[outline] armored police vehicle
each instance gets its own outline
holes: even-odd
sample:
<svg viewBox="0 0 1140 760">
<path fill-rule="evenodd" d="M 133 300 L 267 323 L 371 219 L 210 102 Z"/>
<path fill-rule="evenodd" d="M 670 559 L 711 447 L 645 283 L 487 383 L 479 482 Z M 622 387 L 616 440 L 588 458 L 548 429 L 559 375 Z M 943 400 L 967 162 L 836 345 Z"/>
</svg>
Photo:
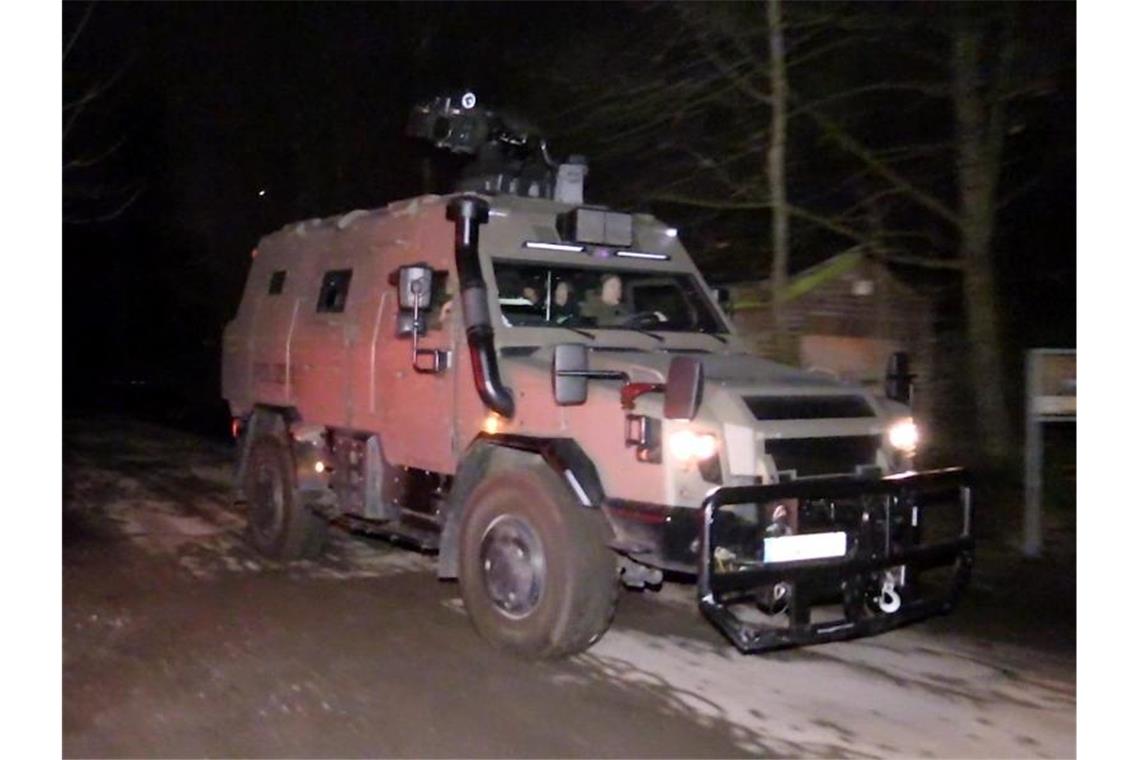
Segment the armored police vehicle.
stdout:
<svg viewBox="0 0 1140 760">
<path fill-rule="evenodd" d="M 414 111 L 411 131 L 451 150 L 479 151 L 483 170 L 466 178 L 459 194 L 413 198 L 378 209 L 291 224 L 259 241 L 238 312 L 224 332 L 222 389 L 239 435 L 238 487 L 248 505 L 249 537 L 261 553 L 285 561 L 317 554 L 331 520 L 438 553 L 438 577 L 458 580 L 466 610 L 477 631 L 495 645 L 527 657 L 558 657 L 583 650 L 603 635 L 612 618 L 620 586 L 658 587 L 666 571 L 696 580 L 696 600 L 708 619 L 744 652 L 871 634 L 951 608 L 967 579 L 972 557 L 970 490 L 960 470 L 912 471 L 919 432 L 906 406 L 910 377 L 900 356 L 881 395 L 750 355 L 672 228 L 654 218 L 585 204 L 581 196 L 584 162 L 552 163 L 544 145 L 477 105 L 469 94 L 428 102 Z"/>
</svg>

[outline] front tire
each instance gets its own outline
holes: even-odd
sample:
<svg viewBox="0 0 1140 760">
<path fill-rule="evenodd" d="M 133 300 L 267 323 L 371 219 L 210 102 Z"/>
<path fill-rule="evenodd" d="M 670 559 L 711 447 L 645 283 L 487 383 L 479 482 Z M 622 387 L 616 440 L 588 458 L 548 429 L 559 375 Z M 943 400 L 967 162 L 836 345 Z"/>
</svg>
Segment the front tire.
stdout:
<svg viewBox="0 0 1140 760">
<path fill-rule="evenodd" d="M 618 590 L 616 556 L 605 546 L 609 531 L 601 514 L 579 504 L 558 477 L 542 464 L 491 474 L 472 491 L 461 518 L 459 542 L 459 581 L 464 604 L 477 631 L 494 646 L 527 658 L 557 658 L 583 651 L 600 638 L 612 621 Z"/>
<path fill-rule="evenodd" d="M 262 554 L 275 560 L 286 561 L 315 557 L 320 554 L 327 536 L 327 522 L 300 502 L 295 484 L 292 458 L 284 443 L 277 436 L 263 435 L 252 443 L 246 464 L 244 490 L 248 508 L 248 535 L 251 543 Z"/>
</svg>

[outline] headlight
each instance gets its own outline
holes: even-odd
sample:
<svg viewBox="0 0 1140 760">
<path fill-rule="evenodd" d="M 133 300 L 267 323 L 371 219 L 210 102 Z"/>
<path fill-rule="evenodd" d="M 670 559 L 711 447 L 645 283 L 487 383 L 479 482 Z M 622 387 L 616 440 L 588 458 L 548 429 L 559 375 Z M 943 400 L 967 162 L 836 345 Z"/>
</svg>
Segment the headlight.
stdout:
<svg viewBox="0 0 1140 760">
<path fill-rule="evenodd" d="M 683 462 L 708 460 L 717 454 L 718 445 L 716 436 L 711 434 L 694 432 L 690 430 L 677 430 L 669 434 L 667 444 L 670 454 L 673 458 Z"/>
<path fill-rule="evenodd" d="M 912 455 L 916 451 L 919 440 L 919 433 L 913 418 L 908 417 L 894 423 L 888 430 L 888 440 L 893 448 Z"/>
</svg>

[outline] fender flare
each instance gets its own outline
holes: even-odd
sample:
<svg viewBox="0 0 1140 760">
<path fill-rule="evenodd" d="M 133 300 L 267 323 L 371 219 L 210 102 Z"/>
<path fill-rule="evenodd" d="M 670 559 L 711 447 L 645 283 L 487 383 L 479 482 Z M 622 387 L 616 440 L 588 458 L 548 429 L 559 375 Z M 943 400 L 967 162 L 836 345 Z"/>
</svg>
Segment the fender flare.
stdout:
<svg viewBox="0 0 1140 760">
<path fill-rule="evenodd" d="M 437 574 L 440 579 L 455 579 L 458 575 L 458 542 L 459 524 L 467 497 L 491 467 L 495 458 L 505 452 L 512 452 L 539 457 L 562 479 L 584 508 L 599 509 L 606 496 L 595 466 L 575 440 L 567 438 L 547 438 L 505 434 L 480 433 L 471 443 L 459 466 L 448 497 L 439 547 Z"/>
</svg>

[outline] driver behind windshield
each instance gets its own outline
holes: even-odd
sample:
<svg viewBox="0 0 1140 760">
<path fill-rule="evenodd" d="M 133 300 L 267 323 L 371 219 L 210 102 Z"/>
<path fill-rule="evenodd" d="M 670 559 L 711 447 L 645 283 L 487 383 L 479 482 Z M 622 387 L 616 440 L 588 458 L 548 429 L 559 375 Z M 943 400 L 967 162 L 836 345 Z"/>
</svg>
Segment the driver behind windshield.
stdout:
<svg viewBox="0 0 1140 760">
<path fill-rule="evenodd" d="M 631 311 L 623 302 L 623 285 L 620 275 L 610 273 L 603 276 L 601 284 L 600 296 L 598 291 L 590 290 L 580 308 L 580 315 L 585 318 L 591 320 L 594 325 L 600 327 L 620 326 L 630 316 Z"/>
</svg>

